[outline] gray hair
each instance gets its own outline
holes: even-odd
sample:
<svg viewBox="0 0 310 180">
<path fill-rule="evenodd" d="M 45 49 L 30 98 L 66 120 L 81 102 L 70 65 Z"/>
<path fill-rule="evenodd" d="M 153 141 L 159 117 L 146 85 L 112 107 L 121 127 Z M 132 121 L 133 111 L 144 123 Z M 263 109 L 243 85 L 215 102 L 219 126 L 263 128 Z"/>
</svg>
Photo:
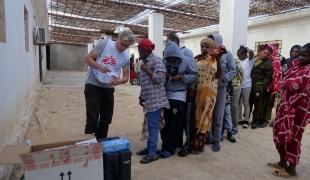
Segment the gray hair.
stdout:
<svg viewBox="0 0 310 180">
<path fill-rule="evenodd" d="M 126 30 L 121 31 L 118 37 L 120 38 L 118 39 L 123 39 L 128 40 L 128 41 L 131 45 L 135 42 L 135 38 L 134 34 L 130 29 L 126 29 Z"/>
</svg>

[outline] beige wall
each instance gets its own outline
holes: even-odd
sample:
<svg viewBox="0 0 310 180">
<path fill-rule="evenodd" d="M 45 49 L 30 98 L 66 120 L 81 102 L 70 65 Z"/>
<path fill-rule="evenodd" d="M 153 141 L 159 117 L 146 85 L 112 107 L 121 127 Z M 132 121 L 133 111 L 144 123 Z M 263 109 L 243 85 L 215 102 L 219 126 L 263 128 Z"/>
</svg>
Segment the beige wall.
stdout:
<svg viewBox="0 0 310 180">
<path fill-rule="evenodd" d="M 253 49 L 255 48 L 255 42 L 263 41 L 282 40 L 282 50 L 281 54 L 288 58 L 290 49 L 293 45 L 298 44 L 303 45 L 310 41 L 310 8 L 307 9 L 299 10 L 274 16 L 255 18 L 257 19 L 251 19 L 248 23 L 247 46 Z M 185 46 L 193 51 L 194 54 L 196 55 L 200 53 L 200 40 L 208 34 L 218 33 L 218 26 L 214 25 L 206 28 L 202 30 L 181 35 L 180 36 L 181 41 L 181 45 Z M 136 46 L 131 47 L 131 53 L 134 53 L 137 58 L 138 54 Z"/>
<path fill-rule="evenodd" d="M 298 44 L 303 45 L 310 42 L 310 12 L 307 17 L 297 18 L 295 19 L 272 23 L 255 26 L 248 29 L 248 41 L 247 43 L 250 48 L 255 48 L 255 42 L 271 40 L 282 40 L 282 49 L 281 54 L 286 57 L 289 57 L 289 53 L 290 49 L 293 45 Z"/>
</svg>

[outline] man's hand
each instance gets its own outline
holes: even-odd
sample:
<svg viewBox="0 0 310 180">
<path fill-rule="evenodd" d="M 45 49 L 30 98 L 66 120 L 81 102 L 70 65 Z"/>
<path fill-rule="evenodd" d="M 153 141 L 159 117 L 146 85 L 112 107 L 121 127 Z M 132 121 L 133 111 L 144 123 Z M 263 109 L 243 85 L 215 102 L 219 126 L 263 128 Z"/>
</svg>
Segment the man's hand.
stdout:
<svg viewBox="0 0 310 180">
<path fill-rule="evenodd" d="M 121 80 L 121 79 L 114 77 L 112 77 L 111 85 L 112 84 L 114 86 L 116 86 L 122 83 Z"/>
<path fill-rule="evenodd" d="M 111 72 L 108 68 L 102 65 L 100 65 L 98 70 L 102 73 L 106 73 Z"/>
<path fill-rule="evenodd" d="M 180 75 L 177 75 L 173 76 L 169 76 L 169 80 L 173 81 L 177 81 L 182 80 L 182 76 Z"/>
<path fill-rule="evenodd" d="M 142 63 L 140 68 L 142 68 L 140 69 L 144 71 L 150 76 L 154 75 L 153 74 L 153 71 L 146 65 L 143 63 Z"/>
<path fill-rule="evenodd" d="M 248 49 L 249 58 L 250 60 L 254 58 L 254 51 L 252 49 Z"/>
<path fill-rule="evenodd" d="M 141 70 L 145 70 L 146 66 L 144 63 L 141 63 L 140 68 Z"/>
</svg>

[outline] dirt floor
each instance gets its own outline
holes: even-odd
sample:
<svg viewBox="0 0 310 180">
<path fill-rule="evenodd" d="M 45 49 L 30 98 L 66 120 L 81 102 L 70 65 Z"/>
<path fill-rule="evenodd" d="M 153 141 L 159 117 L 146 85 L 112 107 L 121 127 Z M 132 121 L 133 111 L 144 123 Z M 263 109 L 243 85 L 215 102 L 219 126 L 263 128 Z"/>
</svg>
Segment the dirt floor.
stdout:
<svg viewBox="0 0 310 180">
<path fill-rule="evenodd" d="M 235 180 L 281 179 L 275 177 L 271 174 L 272 169 L 266 166 L 267 162 L 277 161 L 278 157 L 272 139 L 272 132 L 270 127 L 255 130 L 239 128 L 240 132 L 237 136 L 237 144 L 230 144 L 226 139 L 221 143 L 222 147 L 221 152 L 212 152 L 210 145 L 205 147 L 205 152 L 199 155 L 190 155 L 184 158 L 174 156 L 170 158 L 157 161 L 147 165 L 141 165 L 139 161 L 141 157 L 135 155 L 136 151 L 145 147 L 145 142 L 140 142 L 140 135 L 142 120 L 142 110 L 138 103 L 138 96 L 140 89 L 138 86 L 124 85 L 116 88 L 115 97 L 115 106 L 113 120 L 108 136 L 125 136 L 129 138 L 131 142 L 133 154 L 132 159 L 132 180 L 144 180 L 149 179 L 156 180 L 219 179 Z M 77 72 L 49 72 L 45 80 L 36 105 L 36 114 L 33 118 L 25 139 L 39 138 L 44 136 L 44 132 L 38 122 L 37 117 L 41 122 L 45 129 L 47 137 L 60 134 L 67 135 L 83 133 L 85 121 L 84 83 L 85 73 Z M 309 179 L 310 173 L 310 129 L 305 132 L 303 141 L 301 162 L 298 167 L 299 179 Z"/>
</svg>

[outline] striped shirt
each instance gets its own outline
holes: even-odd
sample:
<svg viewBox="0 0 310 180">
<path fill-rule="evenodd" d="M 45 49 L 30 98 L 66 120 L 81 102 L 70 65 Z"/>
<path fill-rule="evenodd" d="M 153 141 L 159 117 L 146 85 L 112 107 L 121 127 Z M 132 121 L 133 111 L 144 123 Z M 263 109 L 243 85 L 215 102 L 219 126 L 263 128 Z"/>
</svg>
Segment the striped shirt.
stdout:
<svg viewBox="0 0 310 180">
<path fill-rule="evenodd" d="M 166 69 L 164 64 L 161 58 L 158 57 L 151 53 L 147 58 L 146 61 L 145 65 L 150 68 L 153 72 L 153 74 L 151 78 L 146 72 L 141 69 L 140 74 L 141 94 L 141 98 L 145 101 L 144 104 L 144 108 L 145 112 L 152 112 L 164 107 L 169 109 L 169 103 L 166 94 L 164 84 L 165 84 L 166 76 Z"/>
</svg>

